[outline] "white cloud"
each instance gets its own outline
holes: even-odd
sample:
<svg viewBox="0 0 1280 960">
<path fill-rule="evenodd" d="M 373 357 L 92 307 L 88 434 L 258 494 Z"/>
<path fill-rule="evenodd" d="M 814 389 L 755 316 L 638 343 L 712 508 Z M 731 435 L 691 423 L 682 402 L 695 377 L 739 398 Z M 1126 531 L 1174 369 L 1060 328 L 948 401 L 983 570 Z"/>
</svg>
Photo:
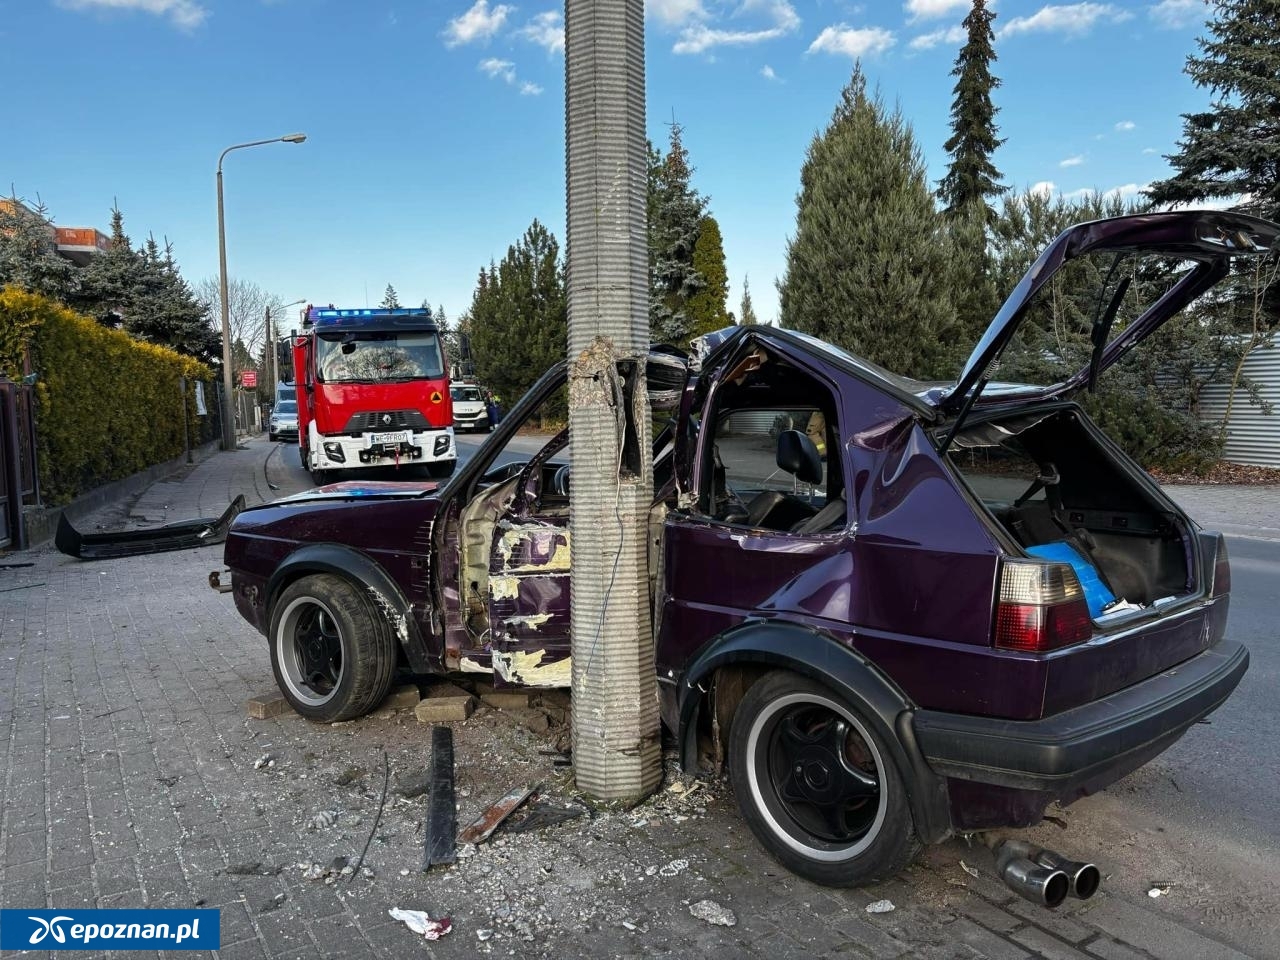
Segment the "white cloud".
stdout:
<svg viewBox="0 0 1280 960">
<path fill-rule="evenodd" d="M 1103 199 L 1116 199 L 1125 200 L 1130 199 L 1147 190 L 1150 184 L 1127 183 L 1101 192 L 1095 188 L 1082 188 L 1063 194 L 1064 199 L 1073 200 L 1079 200 L 1096 197 Z"/>
<path fill-rule="evenodd" d="M 74 10 L 113 10 L 136 11 L 168 18 L 174 26 L 184 30 L 192 30 L 200 26 L 209 15 L 209 11 L 194 0 L 58 0 L 61 6 Z"/>
<path fill-rule="evenodd" d="M 695 20 L 700 21 L 706 19 L 707 14 L 700 0 L 645 0 L 645 14 L 670 26 L 680 26 Z"/>
<path fill-rule="evenodd" d="M 540 95 L 543 91 L 543 87 L 535 83 L 528 81 L 523 81 L 520 87 L 520 94 L 527 96 L 535 96 Z"/>
<path fill-rule="evenodd" d="M 1205 19 L 1206 12 L 1204 0 L 1162 0 L 1148 9 L 1148 14 L 1160 27 L 1168 29 L 1179 29 Z"/>
<path fill-rule="evenodd" d="M 1067 5 L 1046 5 L 1030 16 L 1013 18 L 996 31 L 996 36 L 1001 38 L 1022 33 L 1060 33 L 1070 36 L 1081 36 L 1088 32 L 1101 20 L 1119 22 L 1130 19 L 1133 15 L 1110 4 L 1084 2 Z"/>
<path fill-rule="evenodd" d="M 1136 124 L 1132 121 L 1128 120 L 1124 120 L 1114 124 L 1114 129 L 1119 132 L 1127 132 L 1136 129 Z"/>
<path fill-rule="evenodd" d="M 776 73 L 770 65 L 767 64 L 763 66 L 760 72 L 761 76 L 768 80 L 778 80 Z"/>
<path fill-rule="evenodd" d="M 909 48 L 915 50 L 931 49 L 943 43 L 950 45 L 963 42 L 967 37 L 965 29 L 960 26 L 954 26 L 949 28 L 936 30 L 929 33 L 916 36 L 908 44 Z"/>
<path fill-rule="evenodd" d="M 553 10 L 537 14 L 531 21 L 518 31 L 519 35 L 529 41 L 543 47 L 551 54 L 564 51 L 565 35 L 561 12 Z"/>
<path fill-rule="evenodd" d="M 1056 184 L 1052 181 L 1041 181 L 1032 185 L 1029 189 L 1030 193 L 1045 197 L 1050 195 L 1057 190 Z"/>
<path fill-rule="evenodd" d="M 1140 152 L 1145 155 L 1149 155 L 1158 153 L 1158 149 L 1149 147 L 1144 149 Z"/>
<path fill-rule="evenodd" d="M 509 84 L 514 84 L 516 80 L 515 65 L 512 61 L 495 58 L 487 58 L 479 63 L 479 69 L 486 73 L 489 77 L 502 79 Z"/>
<path fill-rule="evenodd" d="M 798 29 L 801 20 L 788 0 L 746 0 L 737 11 L 738 15 L 761 9 L 766 9 L 772 22 L 769 27 L 753 30 L 726 30 L 709 27 L 705 23 L 691 24 L 682 29 L 680 38 L 672 48 L 675 54 L 700 54 L 716 46 L 751 45 L 779 38 Z"/>
<path fill-rule="evenodd" d="M 1061 160 L 1059 166 L 1063 168 L 1068 168 L 1078 166 L 1084 163 L 1084 155 L 1075 155 Z"/>
<path fill-rule="evenodd" d="M 502 3 L 490 9 L 487 0 L 476 0 L 475 4 L 464 13 L 449 21 L 444 32 L 445 45 L 450 48 L 478 41 L 486 41 L 497 33 L 504 25 L 508 16 L 516 8 Z"/>
<path fill-rule="evenodd" d="M 881 28 L 852 28 L 842 23 L 825 28 L 811 44 L 807 52 L 811 53 L 819 51 L 856 58 L 869 54 L 877 54 L 886 50 L 896 42 L 893 33 Z"/>
<path fill-rule="evenodd" d="M 971 0 L 908 0 L 903 6 L 908 15 L 908 22 L 941 17 L 951 12 L 963 9 L 967 11 L 971 6 Z"/>
<path fill-rule="evenodd" d="M 1116 197 L 1122 199 L 1128 199 L 1134 197 L 1148 189 L 1150 184 L 1127 183 L 1110 189 L 1103 193 L 1103 197 Z"/>
</svg>

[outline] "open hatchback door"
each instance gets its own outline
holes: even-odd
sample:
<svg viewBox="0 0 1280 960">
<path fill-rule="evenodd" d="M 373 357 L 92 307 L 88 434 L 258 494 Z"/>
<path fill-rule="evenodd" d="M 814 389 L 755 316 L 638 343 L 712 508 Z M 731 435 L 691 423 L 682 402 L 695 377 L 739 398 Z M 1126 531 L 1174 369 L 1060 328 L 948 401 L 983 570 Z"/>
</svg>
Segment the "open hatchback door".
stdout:
<svg viewBox="0 0 1280 960">
<path fill-rule="evenodd" d="M 1009 296 L 970 355 L 953 389 L 925 395 L 946 417 L 957 417 L 952 435 L 980 396 L 989 403 L 1062 397 L 1095 382 L 1098 375 L 1123 357 L 1130 349 L 1226 277 L 1234 257 L 1265 255 L 1274 249 L 1280 230 L 1276 224 L 1249 215 L 1216 211 L 1158 212 L 1073 225 L 1047 247 Z M 996 369 L 1004 382 L 993 382 Z"/>
</svg>

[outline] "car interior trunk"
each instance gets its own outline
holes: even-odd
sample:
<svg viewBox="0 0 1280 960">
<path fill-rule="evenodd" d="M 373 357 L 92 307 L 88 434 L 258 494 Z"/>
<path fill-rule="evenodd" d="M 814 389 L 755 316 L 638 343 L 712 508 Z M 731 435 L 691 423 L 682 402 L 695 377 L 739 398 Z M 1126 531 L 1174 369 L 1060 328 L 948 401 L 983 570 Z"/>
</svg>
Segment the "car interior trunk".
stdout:
<svg viewBox="0 0 1280 960">
<path fill-rule="evenodd" d="M 1193 537 L 1185 515 L 1161 499 L 1154 484 L 1118 457 L 1077 407 L 1018 413 L 966 425 L 957 435 L 949 458 L 993 519 L 1026 555 L 1071 561 L 1082 581 L 1095 571 L 1102 584 L 1091 597 L 1091 611 L 1097 620 L 1166 602 L 1196 591 Z"/>
</svg>

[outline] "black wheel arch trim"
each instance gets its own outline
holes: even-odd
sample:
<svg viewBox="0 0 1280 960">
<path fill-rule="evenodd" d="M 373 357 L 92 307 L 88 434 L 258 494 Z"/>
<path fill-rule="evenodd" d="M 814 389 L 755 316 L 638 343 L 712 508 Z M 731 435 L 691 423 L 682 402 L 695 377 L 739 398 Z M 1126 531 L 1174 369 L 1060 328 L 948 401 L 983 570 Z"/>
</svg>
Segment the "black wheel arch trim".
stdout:
<svg viewBox="0 0 1280 960">
<path fill-rule="evenodd" d="M 946 780 L 936 775 L 923 758 L 911 720 L 916 709 L 905 693 L 866 658 L 834 638 L 807 626 L 787 622 L 749 621 L 724 632 L 706 644 L 691 659 L 677 685 L 680 758 L 686 771 L 696 762 L 696 732 L 706 690 L 702 683 L 718 668 L 729 665 L 758 664 L 792 671 L 821 683 L 860 707 L 888 747 L 905 783 L 918 837 L 926 843 L 939 842 L 952 834 Z"/>
<path fill-rule="evenodd" d="M 303 576 L 314 573 L 328 573 L 377 592 L 393 607 L 396 615 L 403 618 L 405 630 L 392 629 L 412 671 L 423 674 L 435 672 L 427 645 L 413 615 L 411 606 L 396 583 L 379 564 L 366 554 L 342 544 L 322 543 L 307 545 L 289 555 L 273 572 L 266 585 L 265 623 L 270 624 L 279 595 L 286 585 Z"/>
<path fill-rule="evenodd" d="M 1248 650 L 1238 641 L 1224 640 L 1189 660 L 1108 696 L 1037 721 L 1019 721 L 918 710 L 913 719 L 916 734 L 930 767 L 948 777 L 1063 795 L 1081 786 L 1106 780 L 1109 770 L 1128 771 L 1124 760 L 1162 744 L 1169 746 L 1188 728 L 1221 705 L 1235 689 L 1250 664 Z"/>
</svg>

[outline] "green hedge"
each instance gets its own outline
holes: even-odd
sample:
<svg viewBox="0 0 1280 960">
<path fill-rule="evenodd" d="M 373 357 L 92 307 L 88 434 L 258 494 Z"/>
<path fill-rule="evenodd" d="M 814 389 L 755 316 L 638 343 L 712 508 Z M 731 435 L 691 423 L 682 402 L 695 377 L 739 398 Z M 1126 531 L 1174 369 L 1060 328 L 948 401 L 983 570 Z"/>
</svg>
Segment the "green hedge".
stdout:
<svg viewBox="0 0 1280 960">
<path fill-rule="evenodd" d="M 36 422 L 41 491 L 46 504 L 61 505 L 94 488 L 181 455 L 184 451 L 183 396 L 180 389 L 180 378 L 206 381 L 206 406 L 213 406 L 212 372 L 207 366 L 167 348 L 135 340 L 124 332 L 109 329 L 50 300 L 8 286 L 0 291 L 0 372 L 13 379 L 21 379 L 24 348 L 30 348 L 32 368 L 36 373 Z M 195 408 L 194 389 L 188 389 L 186 403 L 193 445 L 206 433 Z"/>
</svg>

